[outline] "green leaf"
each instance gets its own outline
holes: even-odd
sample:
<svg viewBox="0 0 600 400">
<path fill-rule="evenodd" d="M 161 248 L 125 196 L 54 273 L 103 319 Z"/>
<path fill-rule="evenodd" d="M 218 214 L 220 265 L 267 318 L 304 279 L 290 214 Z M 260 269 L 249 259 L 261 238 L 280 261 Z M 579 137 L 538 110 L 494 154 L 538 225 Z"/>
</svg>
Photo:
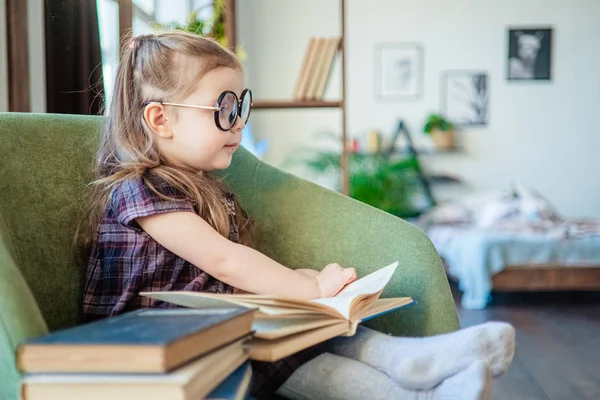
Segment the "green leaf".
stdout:
<svg viewBox="0 0 600 400">
<path fill-rule="evenodd" d="M 392 214 L 401 217 L 415 216 L 418 212 L 413 207 L 414 196 L 421 188 L 417 173 L 421 170 L 417 157 L 399 158 L 390 155 L 379 153 L 374 154 L 348 153 L 349 177 L 349 196 L 355 199 Z M 317 175 L 334 173 L 340 175 L 340 151 L 304 147 L 294 151 L 293 155 L 287 159 L 284 166 L 300 165 L 306 167 L 313 173 Z M 324 134 L 320 136 L 330 139 L 337 145 L 340 138 L 334 135 Z"/>
<path fill-rule="evenodd" d="M 225 27 L 225 20 L 226 4 L 225 0 L 214 0 L 212 3 L 188 14 L 187 20 L 185 24 L 175 22 L 159 23 L 154 21 L 151 25 L 154 30 L 177 30 L 184 31 L 203 36 L 207 36 L 215 39 L 221 46 L 226 47 L 228 46 Z M 211 16 L 204 20 L 200 19 L 199 16 L 203 10 L 209 6 L 212 10 Z M 238 58 L 243 60 L 246 56 L 246 53 L 242 47 L 238 45 L 236 52 Z"/>
<path fill-rule="evenodd" d="M 448 131 L 454 127 L 452 123 L 439 114 L 433 113 L 429 115 L 423 128 L 423 132 L 430 135 L 433 130 L 438 129 L 442 131 Z"/>
</svg>

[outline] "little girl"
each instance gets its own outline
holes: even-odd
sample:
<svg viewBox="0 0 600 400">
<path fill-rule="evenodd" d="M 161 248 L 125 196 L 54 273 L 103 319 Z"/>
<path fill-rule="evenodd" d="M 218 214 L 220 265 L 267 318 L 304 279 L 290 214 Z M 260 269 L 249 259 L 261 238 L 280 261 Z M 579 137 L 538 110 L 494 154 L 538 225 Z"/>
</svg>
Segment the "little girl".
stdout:
<svg viewBox="0 0 600 400">
<path fill-rule="evenodd" d="M 116 76 L 114 92 L 96 160 L 97 179 L 92 187 L 89 217 L 79 230 L 88 262 L 82 312 L 87 322 L 144 307 L 166 307 L 170 305 L 139 296 L 141 291 L 169 291 L 180 290 L 232 293 L 238 290 L 301 299 L 330 297 L 356 278 L 355 270 L 330 263 L 320 271 L 290 269 L 250 248 L 252 223 L 225 185 L 211 175 L 211 171 L 228 168 L 241 139 L 241 132 L 250 115 L 253 94 L 244 85 L 242 66 L 234 54 L 211 40 L 187 33 L 171 31 L 135 37 L 123 51 Z M 487 397 L 489 375 L 500 376 L 508 368 L 514 352 L 514 329 L 505 323 L 488 323 L 450 334 L 421 339 L 390 337 L 363 327 L 352 338 L 337 338 L 274 363 L 254 363 L 253 397 L 266 398 L 278 391 L 287 397 L 318 399 L 332 398 L 413 399 L 418 397 L 470 400 Z"/>
</svg>

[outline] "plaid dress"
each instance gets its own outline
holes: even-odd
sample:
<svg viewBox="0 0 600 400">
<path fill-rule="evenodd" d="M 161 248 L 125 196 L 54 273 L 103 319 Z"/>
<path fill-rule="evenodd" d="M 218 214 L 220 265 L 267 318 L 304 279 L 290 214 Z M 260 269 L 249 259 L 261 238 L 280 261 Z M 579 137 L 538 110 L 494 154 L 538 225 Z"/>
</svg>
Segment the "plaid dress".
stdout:
<svg viewBox="0 0 600 400">
<path fill-rule="evenodd" d="M 193 202 L 175 189 L 165 184 L 153 184 L 158 191 L 172 200 L 159 196 L 141 179 L 122 181 L 115 186 L 91 247 L 87 269 L 83 298 L 83 321 L 92 321 L 141 308 L 156 307 L 173 307 L 173 305 L 138 295 L 144 291 L 199 291 L 217 293 L 231 293 L 234 289 L 163 247 L 145 232 L 136 222 L 136 218 L 162 213 L 178 211 L 196 213 Z M 299 366 L 321 353 L 320 347 L 314 347 L 274 363 L 253 362 L 253 376 L 252 395 L 257 398 L 269 398 Z M 230 219 L 229 239 L 237 243 L 240 237 L 235 219 L 234 194 L 228 194 L 225 199 Z"/>
</svg>

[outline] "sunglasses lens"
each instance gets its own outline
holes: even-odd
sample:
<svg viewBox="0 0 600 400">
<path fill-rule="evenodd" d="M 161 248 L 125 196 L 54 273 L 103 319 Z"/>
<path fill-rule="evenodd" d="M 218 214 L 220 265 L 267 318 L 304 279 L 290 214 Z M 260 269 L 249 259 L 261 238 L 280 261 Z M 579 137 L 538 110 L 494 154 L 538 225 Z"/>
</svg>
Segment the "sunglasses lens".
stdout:
<svg viewBox="0 0 600 400">
<path fill-rule="evenodd" d="M 250 90 L 246 90 L 243 95 L 243 97 L 241 101 L 241 111 L 240 116 L 244 122 L 245 123 L 247 122 L 251 112 L 252 96 Z"/>
<path fill-rule="evenodd" d="M 220 108 L 219 113 L 219 122 L 222 128 L 227 130 L 231 128 L 235 122 L 238 115 L 238 105 L 236 97 L 232 92 L 227 92 L 223 97 L 218 106 Z"/>
</svg>

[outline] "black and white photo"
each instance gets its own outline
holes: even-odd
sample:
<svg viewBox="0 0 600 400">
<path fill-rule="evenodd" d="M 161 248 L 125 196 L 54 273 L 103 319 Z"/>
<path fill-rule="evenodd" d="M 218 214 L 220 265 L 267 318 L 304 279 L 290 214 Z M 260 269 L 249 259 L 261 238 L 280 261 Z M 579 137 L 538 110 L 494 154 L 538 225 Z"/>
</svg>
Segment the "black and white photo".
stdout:
<svg viewBox="0 0 600 400">
<path fill-rule="evenodd" d="M 514 28 L 510 28 L 508 32 L 508 65 L 507 78 L 510 80 L 551 80 L 551 75 L 552 29 L 546 28 L 530 28 L 526 29 Z"/>
<path fill-rule="evenodd" d="M 442 108 L 444 114 L 450 121 L 458 125 L 485 125 L 488 121 L 489 92 L 488 87 L 488 77 L 485 72 L 473 71 L 448 71 L 443 75 L 442 84 L 442 97 L 443 101 Z"/>
<path fill-rule="evenodd" d="M 421 47 L 416 44 L 410 44 L 398 43 L 396 44 L 383 44 L 376 47 L 375 54 L 375 63 L 376 67 L 375 80 L 376 96 L 381 99 L 391 100 L 414 99 L 420 97 L 422 84 L 423 57 Z"/>
</svg>

